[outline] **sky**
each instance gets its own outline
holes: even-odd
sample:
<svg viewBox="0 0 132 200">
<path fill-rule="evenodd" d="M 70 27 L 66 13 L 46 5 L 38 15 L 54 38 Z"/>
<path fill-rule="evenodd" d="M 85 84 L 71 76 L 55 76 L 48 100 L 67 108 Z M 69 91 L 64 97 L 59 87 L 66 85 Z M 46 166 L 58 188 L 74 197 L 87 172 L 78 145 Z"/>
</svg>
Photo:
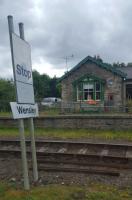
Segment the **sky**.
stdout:
<svg viewBox="0 0 132 200">
<path fill-rule="evenodd" d="M 68 70 L 69 70 L 84 58 L 89 55 L 91 56 L 98 55 L 107 63 L 120 62 L 126 62 L 124 63 L 132 62 L 132 0 L 73 0 L 16 0 L 0 0 L 0 74 L 0 78 L 9 78 L 13 76 L 11 58 L 9 38 L 7 18 L 8 15 L 12 15 L 14 21 L 15 31 L 18 35 L 18 23 L 23 21 L 25 30 L 25 39 L 31 44 L 32 64 L 33 70 L 37 70 L 40 74 L 46 74 L 51 77 L 55 76 L 60 77 Z"/>
</svg>

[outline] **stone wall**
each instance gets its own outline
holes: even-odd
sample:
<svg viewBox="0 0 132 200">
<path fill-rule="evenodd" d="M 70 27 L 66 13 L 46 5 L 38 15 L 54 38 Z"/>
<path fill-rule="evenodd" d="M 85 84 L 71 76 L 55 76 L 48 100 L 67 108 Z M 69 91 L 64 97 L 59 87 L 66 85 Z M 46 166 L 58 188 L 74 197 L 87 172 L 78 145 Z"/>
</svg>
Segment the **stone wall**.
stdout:
<svg viewBox="0 0 132 200">
<path fill-rule="evenodd" d="M 108 94 L 113 94 L 114 98 L 114 105 L 116 105 L 118 106 L 123 104 L 124 94 L 123 96 L 124 92 L 122 90 L 122 78 L 119 76 L 113 74 L 113 73 L 102 68 L 97 66 L 96 64 L 90 63 L 86 63 L 76 70 L 70 74 L 64 79 L 62 81 L 62 98 L 64 102 L 73 101 L 73 84 L 72 86 L 73 81 L 74 81 L 87 74 L 91 74 L 96 76 L 106 81 L 104 89 L 104 101 L 107 101 L 108 99 Z M 114 84 L 110 85 L 108 84 L 109 80 Z"/>
<path fill-rule="evenodd" d="M 44 128 L 77 128 L 98 129 L 103 129 L 101 130 L 110 129 L 118 129 L 125 130 L 132 129 L 132 116 L 90 116 L 78 115 L 74 116 L 68 115 L 67 116 L 63 116 L 45 117 L 41 117 L 34 119 L 35 127 Z M 13 127 L 17 127 L 17 120 L 16 120 L 9 118 L 0 118 L 0 127 L 4 127 L 8 128 Z M 25 120 L 25 127 L 27 127 L 27 120 Z"/>
</svg>

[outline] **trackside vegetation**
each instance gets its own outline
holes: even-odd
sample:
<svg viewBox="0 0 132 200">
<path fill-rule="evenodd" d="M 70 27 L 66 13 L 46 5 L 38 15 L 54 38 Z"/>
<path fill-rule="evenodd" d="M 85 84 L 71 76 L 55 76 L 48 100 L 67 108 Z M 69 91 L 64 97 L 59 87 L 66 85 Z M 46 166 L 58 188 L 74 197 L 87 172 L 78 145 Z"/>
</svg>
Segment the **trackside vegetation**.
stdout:
<svg viewBox="0 0 132 200">
<path fill-rule="evenodd" d="M 24 191 L 16 186 L 4 183 L 0 183 L 0 199 L 3 200 L 131 200 L 132 198 L 132 188 L 118 188 L 114 186 L 100 184 L 98 183 L 91 183 L 87 186 L 80 186 L 72 185 L 68 186 L 56 185 L 38 186 L 33 188 L 29 191 L 28 192 Z"/>
<path fill-rule="evenodd" d="M 103 130 L 77 129 L 57 129 L 49 128 L 36 128 L 35 131 L 35 136 L 37 137 L 50 138 L 71 139 L 69 138 L 76 139 L 81 139 L 79 138 L 86 139 L 90 138 L 93 139 L 97 139 L 116 140 L 132 141 L 132 130 Z M 0 128 L 0 137 L 19 137 L 18 129 L 16 128 Z M 25 129 L 25 134 L 28 138 L 29 137 L 29 133 L 28 129 Z"/>
<path fill-rule="evenodd" d="M 35 101 L 37 102 L 41 102 L 44 97 L 60 97 L 61 95 L 61 87 L 58 81 L 59 79 L 56 77 L 51 78 L 46 74 L 39 74 L 39 72 L 35 71 L 33 71 L 33 75 L 34 89 Z M 0 78 L 0 112 L 7 112 L 11 111 L 9 102 L 16 101 L 15 92 L 15 88 L 14 83 L 12 79 L 11 80 Z"/>
</svg>

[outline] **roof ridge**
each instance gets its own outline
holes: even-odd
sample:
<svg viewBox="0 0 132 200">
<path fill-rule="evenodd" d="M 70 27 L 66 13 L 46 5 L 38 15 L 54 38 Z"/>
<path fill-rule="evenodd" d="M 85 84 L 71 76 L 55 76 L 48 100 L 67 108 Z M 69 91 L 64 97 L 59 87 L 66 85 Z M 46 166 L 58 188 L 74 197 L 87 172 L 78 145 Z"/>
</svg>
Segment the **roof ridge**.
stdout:
<svg viewBox="0 0 132 200">
<path fill-rule="evenodd" d="M 121 71 L 122 70 L 117 69 L 109 63 L 101 62 L 101 61 L 94 58 L 95 57 L 88 56 L 90 59 L 91 60 L 97 64 L 98 64 L 104 67 L 107 66 L 109 67 L 110 71 L 116 73 L 121 76 L 124 77 L 127 75 Z M 108 70 L 108 69 L 107 68 L 107 70 Z"/>
<path fill-rule="evenodd" d="M 68 72 L 63 75 L 60 79 L 60 81 L 67 77 L 67 76 L 77 69 L 82 65 L 86 63 L 88 60 L 91 61 L 101 67 L 107 70 L 112 72 L 113 73 L 122 77 L 123 78 L 127 77 L 125 76 L 127 75 L 118 69 L 114 68 L 111 64 L 102 62 L 96 59 L 95 58 L 88 55 L 87 57 L 86 57 L 82 60 L 76 65 Z"/>
</svg>

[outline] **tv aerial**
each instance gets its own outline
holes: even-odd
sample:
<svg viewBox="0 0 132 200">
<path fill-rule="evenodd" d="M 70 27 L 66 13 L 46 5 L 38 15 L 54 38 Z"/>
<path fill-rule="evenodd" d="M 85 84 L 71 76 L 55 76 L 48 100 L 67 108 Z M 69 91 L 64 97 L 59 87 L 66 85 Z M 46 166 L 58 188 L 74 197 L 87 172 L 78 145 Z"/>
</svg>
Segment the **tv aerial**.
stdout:
<svg viewBox="0 0 132 200">
<path fill-rule="evenodd" d="M 65 59 L 66 67 L 68 73 L 68 60 L 69 60 L 74 57 L 74 54 L 73 54 L 69 56 L 66 56 L 62 59 Z"/>
</svg>

